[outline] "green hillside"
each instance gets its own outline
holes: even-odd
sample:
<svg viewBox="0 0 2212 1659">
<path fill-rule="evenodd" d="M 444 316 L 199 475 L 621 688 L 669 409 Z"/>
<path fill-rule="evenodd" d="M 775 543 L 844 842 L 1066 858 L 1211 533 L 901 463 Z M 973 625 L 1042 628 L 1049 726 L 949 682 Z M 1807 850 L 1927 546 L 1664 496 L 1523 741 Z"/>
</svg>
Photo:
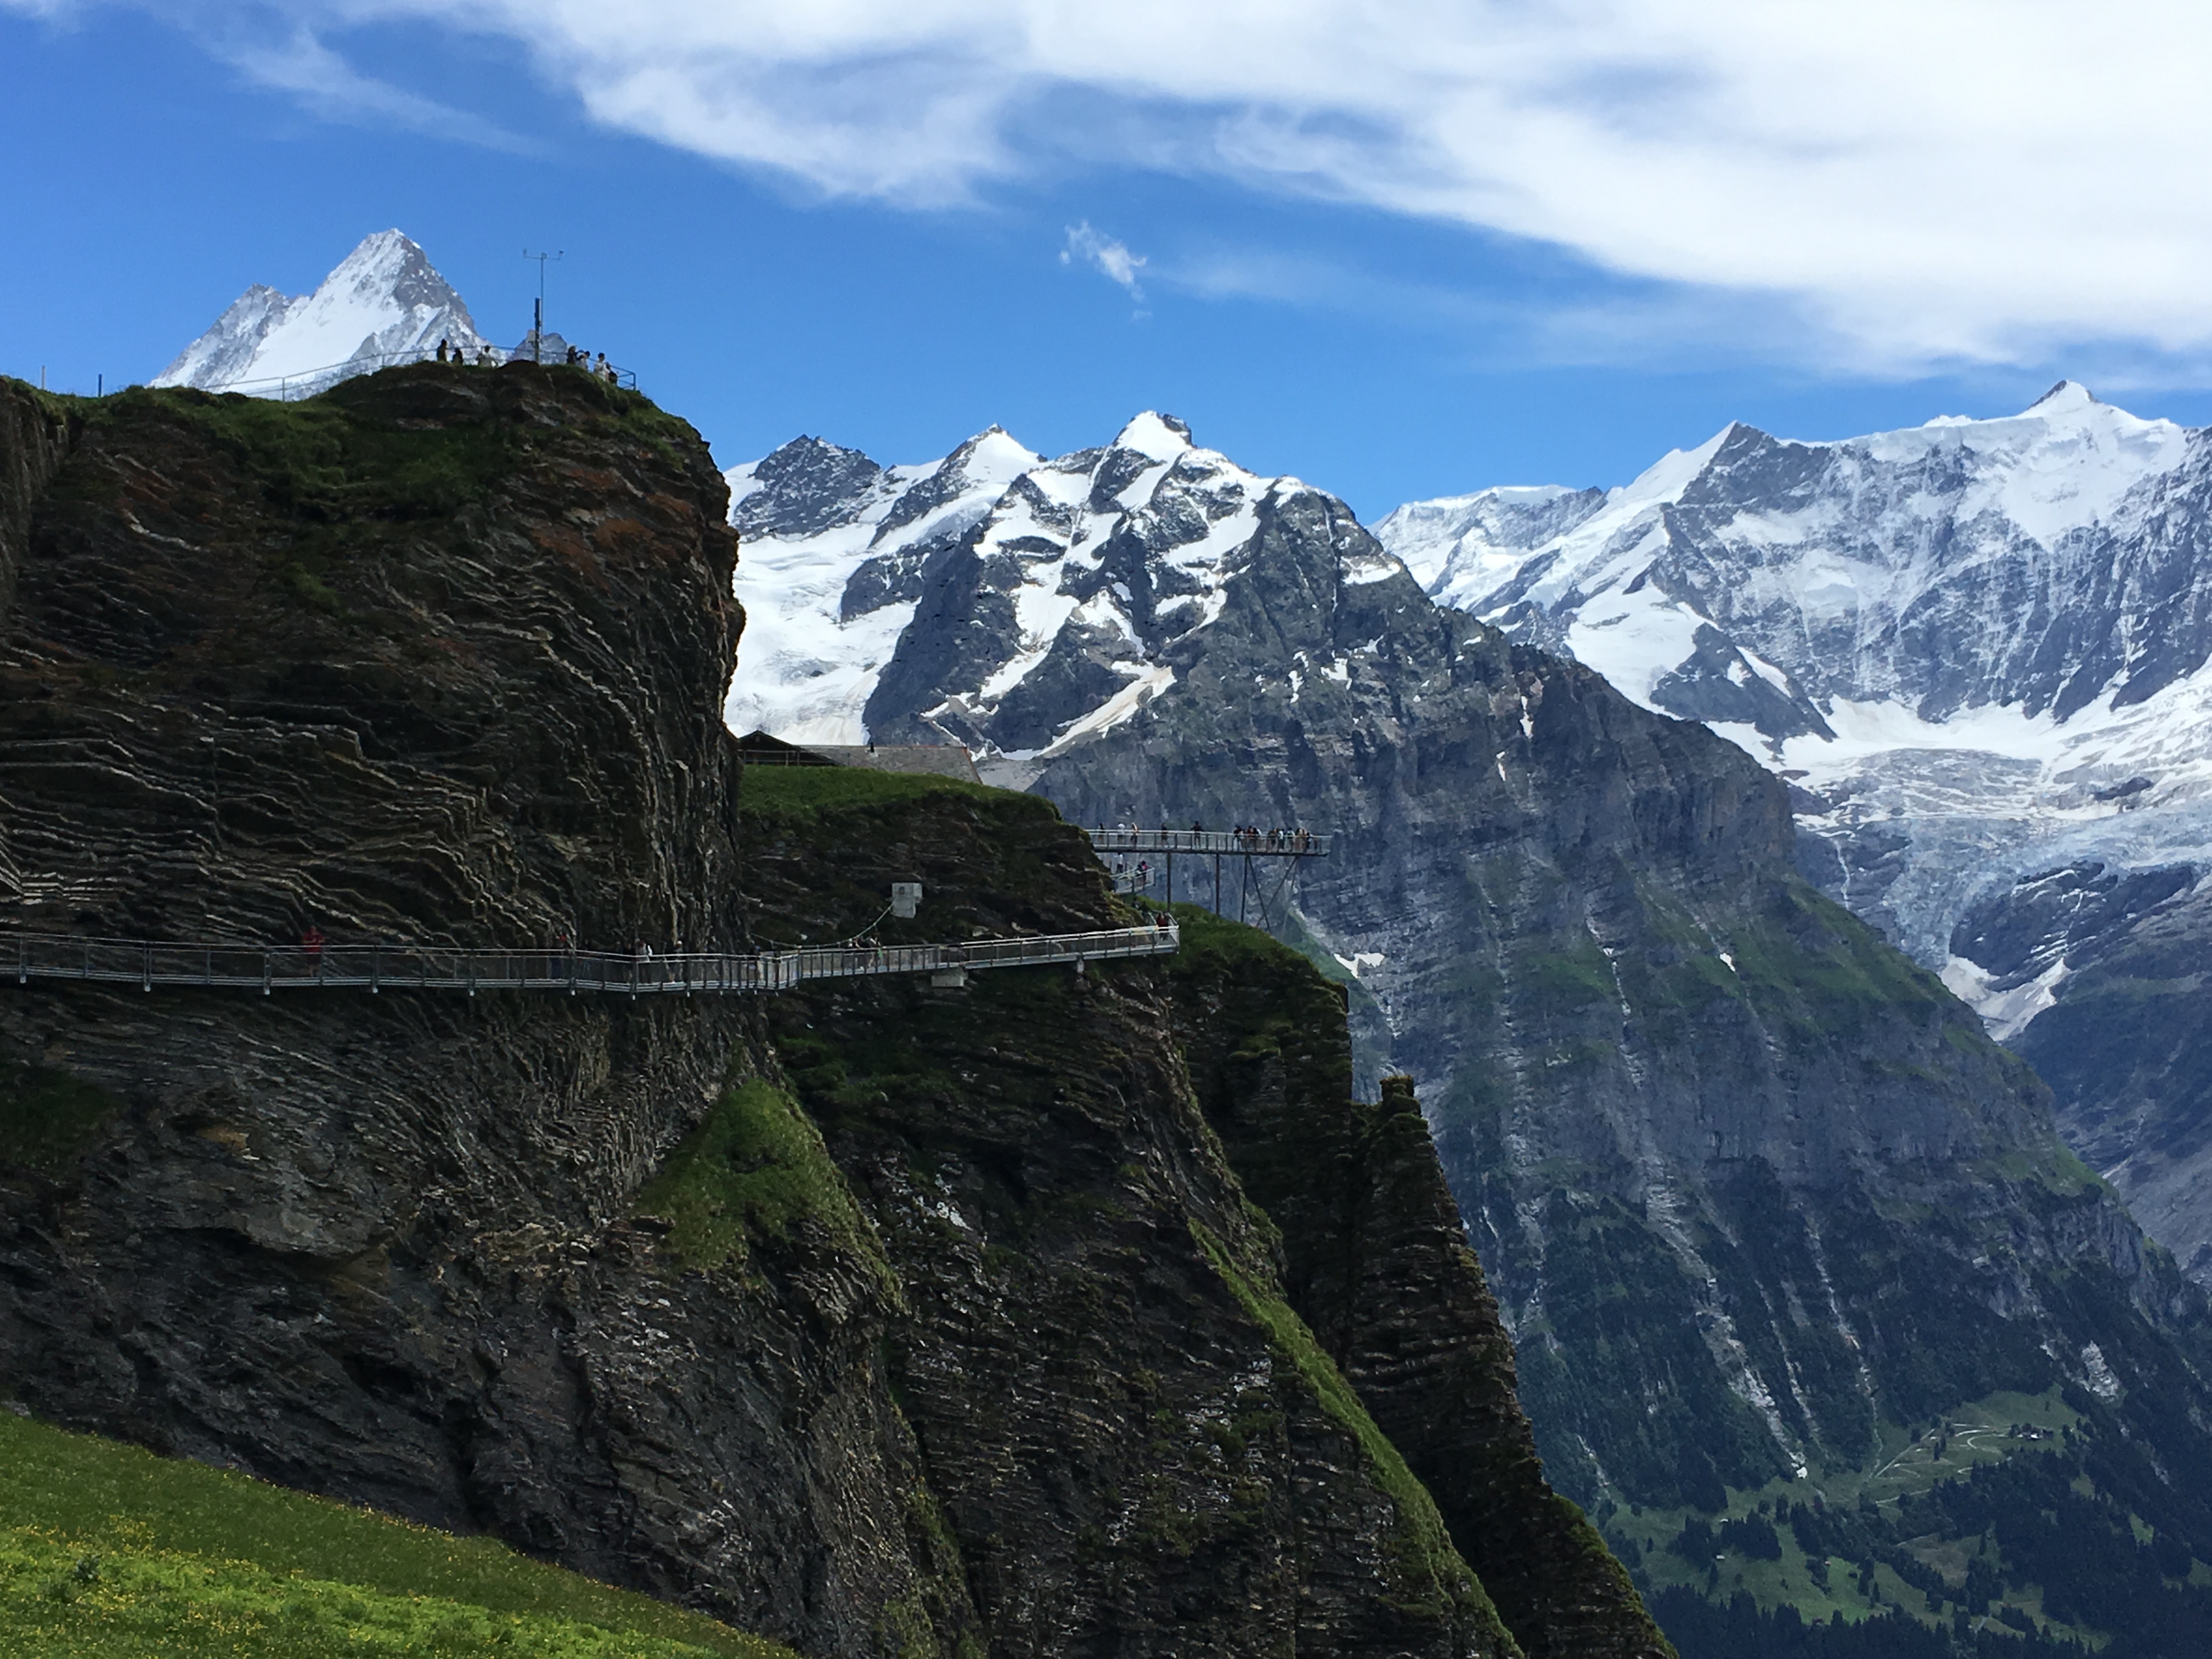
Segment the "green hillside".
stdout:
<svg viewBox="0 0 2212 1659">
<path fill-rule="evenodd" d="M 713 1655 L 775 1659 L 787 1650 L 679 1609 L 526 1559 L 488 1538 L 459 1538 L 194 1463 L 0 1413 L 0 1650 L 17 1659 L 137 1659 L 141 1656 L 270 1656 L 307 1659 L 325 1655 L 531 1656 L 531 1659 L 681 1659 Z"/>
</svg>

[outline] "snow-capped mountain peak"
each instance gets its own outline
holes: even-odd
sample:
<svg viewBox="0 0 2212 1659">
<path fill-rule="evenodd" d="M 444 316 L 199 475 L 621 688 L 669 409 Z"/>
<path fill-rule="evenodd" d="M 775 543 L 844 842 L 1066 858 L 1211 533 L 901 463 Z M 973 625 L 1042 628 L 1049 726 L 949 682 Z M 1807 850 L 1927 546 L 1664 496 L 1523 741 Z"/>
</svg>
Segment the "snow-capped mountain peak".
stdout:
<svg viewBox="0 0 2212 1659">
<path fill-rule="evenodd" d="M 2102 406 L 2089 389 L 2070 380 L 2061 380 L 2033 404 L 2027 412 L 2032 414 L 2040 410 L 2047 418 L 2084 410 L 2093 406 Z"/>
<path fill-rule="evenodd" d="M 489 344 L 477 331 L 465 302 L 430 264 L 420 246 L 395 228 L 366 237 L 309 295 L 289 298 L 263 284 L 252 287 L 151 382 L 154 386 L 187 386 L 275 397 L 313 392 L 396 357 L 431 349 L 442 339 L 475 353 Z"/>
<path fill-rule="evenodd" d="M 1958 419 L 1826 443 L 1783 441 L 1740 423 L 1604 495 L 1489 490 L 1398 508 L 1376 528 L 1436 595 L 1536 644 L 1583 659 L 1646 707 L 1706 721 L 1797 781 L 1813 830 L 1849 841 L 1862 821 L 1967 822 L 1987 868 L 1930 853 L 1951 874 L 1893 855 L 1875 877 L 1838 878 L 1854 901 L 1924 960 L 1942 966 L 1952 927 L 1980 880 L 2010 881 L 1996 864 L 2054 860 L 2059 826 L 2075 857 L 2125 816 L 2130 837 L 2142 841 L 2154 799 L 2203 798 L 2207 821 L 2175 832 L 2191 849 L 2212 841 L 2212 447 L 2206 434 L 2132 416 L 2065 380 L 2014 416 Z M 1917 846 L 1950 846 L 1943 834 L 1923 829 Z M 2112 793 L 2140 776 L 2156 787 Z"/>
<path fill-rule="evenodd" d="M 1260 477 L 1196 443 L 1181 420 L 1148 410 L 1130 420 L 1109 444 L 1044 460 L 994 426 L 934 465 L 884 468 L 858 453 L 805 438 L 730 472 L 743 547 L 736 590 L 749 615 L 726 714 L 733 728 L 761 726 L 794 740 L 848 743 L 952 736 L 1018 770 L 1115 728 L 1175 684 L 1192 640 L 1219 619 L 1235 584 L 1259 555 L 1265 525 L 1316 495 L 1295 479 Z M 1346 528 L 1335 580 L 1350 586 L 1405 574 L 1335 503 Z"/>
<path fill-rule="evenodd" d="M 1178 418 L 1147 410 L 1132 419 L 1115 438 L 1113 447 L 1135 451 L 1159 462 L 1170 462 L 1194 447 L 1190 428 Z"/>
</svg>

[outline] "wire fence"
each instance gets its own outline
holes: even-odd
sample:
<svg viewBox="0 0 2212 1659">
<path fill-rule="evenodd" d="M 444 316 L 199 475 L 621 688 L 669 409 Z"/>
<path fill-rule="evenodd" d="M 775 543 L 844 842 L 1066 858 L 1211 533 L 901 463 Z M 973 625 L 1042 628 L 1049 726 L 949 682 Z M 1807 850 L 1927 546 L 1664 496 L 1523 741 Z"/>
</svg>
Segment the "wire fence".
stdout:
<svg viewBox="0 0 2212 1659">
<path fill-rule="evenodd" d="M 0 974 L 11 960 L 19 986 L 38 979 L 155 987 L 257 989 L 266 994 L 279 988 L 386 989 L 514 990 L 564 993 L 727 994 L 774 992 L 817 980 L 958 971 L 1167 954 L 1179 948 L 1179 928 L 1164 926 L 920 945 L 848 945 L 748 954 L 471 950 L 409 945 L 246 945 L 210 943 L 170 943 L 21 933 L 0 933 Z"/>
<path fill-rule="evenodd" d="M 212 392 L 235 392 L 290 401 L 314 396 L 346 379 L 387 368 L 438 361 L 438 348 L 434 346 L 396 353 L 359 354 L 343 362 L 283 375 L 243 378 L 213 383 L 198 388 Z M 511 352 L 487 345 L 477 351 L 465 352 L 454 348 L 446 360 L 465 367 L 498 367 L 512 362 L 534 361 L 527 347 Z M 548 366 L 574 366 L 627 390 L 637 389 L 635 373 L 609 363 L 603 368 L 581 360 L 573 364 L 547 359 Z"/>
</svg>

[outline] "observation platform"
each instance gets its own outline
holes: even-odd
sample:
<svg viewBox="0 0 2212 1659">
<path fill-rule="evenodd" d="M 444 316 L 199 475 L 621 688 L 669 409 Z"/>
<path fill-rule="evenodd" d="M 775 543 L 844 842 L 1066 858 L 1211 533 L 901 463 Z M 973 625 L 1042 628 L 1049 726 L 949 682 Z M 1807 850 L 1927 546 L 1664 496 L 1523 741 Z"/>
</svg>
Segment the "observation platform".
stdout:
<svg viewBox="0 0 2212 1659">
<path fill-rule="evenodd" d="M 1328 856 L 1334 837 L 1302 830 L 1233 831 L 1097 827 L 1085 830 L 1094 849 L 1106 864 L 1116 892 L 1150 895 L 1156 884 L 1163 888 L 1166 902 L 1177 899 L 1176 858 L 1198 860 L 1198 875 L 1185 878 L 1183 895 L 1226 917 L 1233 887 L 1237 921 L 1248 921 L 1256 908 L 1259 925 L 1271 929 L 1288 918 L 1287 884 L 1294 863 L 1281 863 L 1272 878 L 1260 872 L 1259 860 L 1291 860 Z"/>
<path fill-rule="evenodd" d="M 1333 837 L 1301 830 L 1249 832 L 1094 828 L 1085 831 L 1099 852 L 1182 854 L 1255 857 L 1327 857 Z"/>
</svg>

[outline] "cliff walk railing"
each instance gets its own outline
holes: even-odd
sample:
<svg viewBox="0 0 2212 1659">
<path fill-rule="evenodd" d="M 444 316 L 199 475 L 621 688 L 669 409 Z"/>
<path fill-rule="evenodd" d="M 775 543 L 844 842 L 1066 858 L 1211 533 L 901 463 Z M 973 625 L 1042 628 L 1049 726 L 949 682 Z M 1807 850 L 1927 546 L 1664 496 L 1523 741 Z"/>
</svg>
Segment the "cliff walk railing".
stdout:
<svg viewBox="0 0 2212 1659">
<path fill-rule="evenodd" d="M 1089 961 L 1173 953 L 1179 946 L 1179 928 L 1165 926 L 916 945 L 844 945 L 747 954 L 695 953 L 629 954 L 591 951 L 469 950 L 398 945 L 254 945 L 155 942 L 0 932 L 0 975 L 12 963 L 18 985 L 37 979 L 160 987 L 235 988 L 270 994 L 279 988 L 349 989 L 509 990 L 628 994 L 731 994 L 780 991 L 817 980 L 899 975 L 956 975 L 981 969 L 1036 964 L 1082 964 Z"/>
<path fill-rule="evenodd" d="M 1237 831 L 1178 830 L 1101 827 L 1085 830 L 1096 851 L 1121 853 L 1195 854 L 1261 857 L 1315 857 L 1328 855 L 1332 836 L 1298 830 Z"/>
<path fill-rule="evenodd" d="M 1096 827 L 1085 830 L 1094 851 L 1106 862 L 1115 890 L 1129 895 L 1162 890 L 1168 903 L 1177 901 L 1176 858 L 1197 860 L 1196 877 L 1186 873 L 1183 896 L 1207 903 L 1216 913 L 1226 916 L 1232 887 L 1237 920 L 1243 923 L 1256 917 L 1261 927 L 1271 928 L 1288 920 L 1288 884 L 1295 862 L 1275 864 L 1272 878 L 1259 866 L 1261 860 L 1288 860 L 1328 856 L 1333 837 L 1299 829 L 1218 830 Z M 1132 866 L 1132 855 L 1158 855 L 1141 858 Z"/>
<path fill-rule="evenodd" d="M 362 354 L 343 362 L 307 369 L 283 375 L 239 379 L 211 384 L 200 389 L 214 392 L 234 392 L 286 401 L 312 397 L 352 376 L 387 368 L 436 361 L 435 346 L 400 352 Z M 528 343 L 514 352 L 490 346 L 464 356 L 456 350 L 447 361 L 461 367 L 498 367 L 512 362 L 534 362 Z M 611 364 L 602 367 L 584 362 L 568 365 L 550 356 L 543 360 L 546 365 L 581 368 L 624 389 L 636 390 L 636 374 Z"/>
</svg>

